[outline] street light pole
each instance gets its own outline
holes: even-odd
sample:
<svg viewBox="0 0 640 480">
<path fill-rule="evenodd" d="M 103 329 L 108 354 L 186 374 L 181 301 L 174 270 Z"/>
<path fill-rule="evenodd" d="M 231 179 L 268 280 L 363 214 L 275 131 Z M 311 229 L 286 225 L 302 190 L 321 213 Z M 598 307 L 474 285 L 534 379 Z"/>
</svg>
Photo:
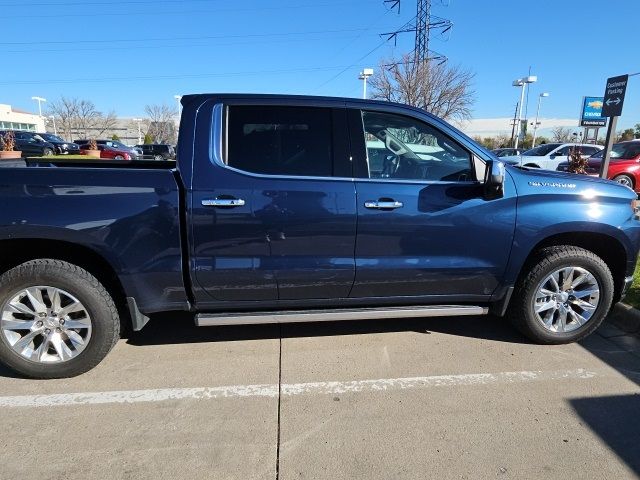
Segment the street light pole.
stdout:
<svg viewBox="0 0 640 480">
<path fill-rule="evenodd" d="M 175 98 L 177 102 L 178 114 L 178 124 L 179 124 L 181 116 L 181 100 L 182 96 L 180 95 L 174 95 L 174 100 Z"/>
<path fill-rule="evenodd" d="M 519 141 L 522 128 L 522 108 L 524 100 L 526 85 L 537 81 L 537 76 L 530 76 L 532 75 L 526 77 L 515 80 L 512 83 L 513 86 L 521 87 L 521 94 L 519 106 L 518 111 L 518 133 L 516 137 L 514 148 L 518 148 Z"/>
<path fill-rule="evenodd" d="M 138 118 L 133 118 L 132 120 L 137 122 L 138 132 L 138 143 L 139 145 L 142 144 L 141 127 L 141 123 L 142 119 Z"/>
<path fill-rule="evenodd" d="M 532 146 L 531 149 L 535 147 L 537 132 L 539 121 L 538 122 L 541 103 L 542 98 L 544 97 L 548 97 L 550 93 L 544 92 L 539 95 L 539 96 L 534 126 L 533 138 L 532 142 Z"/>
<path fill-rule="evenodd" d="M 37 96 L 34 96 L 30 98 L 33 99 L 31 100 L 37 101 L 39 110 L 39 116 L 41 120 L 43 123 L 44 125 L 44 119 L 42 115 L 41 103 L 47 101 L 45 98 Z"/>
<path fill-rule="evenodd" d="M 362 72 L 361 71 L 358 78 L 363 81 L 363 99 L 367 98 L 367 78 L 373 75 L 373 69 L 369 68 L 365 68 Z"/>
</svg>

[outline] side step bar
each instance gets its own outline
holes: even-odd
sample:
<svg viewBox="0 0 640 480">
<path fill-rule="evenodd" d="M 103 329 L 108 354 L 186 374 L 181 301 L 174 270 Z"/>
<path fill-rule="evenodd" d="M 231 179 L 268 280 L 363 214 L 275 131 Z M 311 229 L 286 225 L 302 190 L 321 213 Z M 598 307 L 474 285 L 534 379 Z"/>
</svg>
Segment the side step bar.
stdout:
<svg viewBox="0 0 640 480">
<path fill-rule="evenodd" d="M 256 312 L 244 313 L 233 312 L 219 313 L 201 313 L 196 315 L 195 322 L 197 326 L 238 325 L 247 324 L 263 324 L 351 320 L 361 320 L 378 319 L 453 316 L 486 315 L 489 308 L 477 306 L 468 306 L 434 305 L 432 306 L 396 307 L 378 308 L 342 309 L 312 310 Z"/>
</svg>

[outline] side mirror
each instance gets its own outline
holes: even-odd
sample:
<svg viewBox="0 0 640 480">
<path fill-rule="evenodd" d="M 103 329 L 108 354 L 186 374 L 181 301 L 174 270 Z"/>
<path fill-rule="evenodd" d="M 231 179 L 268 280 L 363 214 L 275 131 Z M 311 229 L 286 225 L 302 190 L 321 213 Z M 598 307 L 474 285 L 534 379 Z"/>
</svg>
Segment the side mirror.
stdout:
<svg viewBox="0 0 640 480">
<path fill-rule="evenodd" d="M 484 199 L 489 200 L 500 198 L 504 195 L 504 189 L 505 167 L 502 162 L 490 160 L 486 162 L 486 167 L 484 179 Z"/>
</svg>

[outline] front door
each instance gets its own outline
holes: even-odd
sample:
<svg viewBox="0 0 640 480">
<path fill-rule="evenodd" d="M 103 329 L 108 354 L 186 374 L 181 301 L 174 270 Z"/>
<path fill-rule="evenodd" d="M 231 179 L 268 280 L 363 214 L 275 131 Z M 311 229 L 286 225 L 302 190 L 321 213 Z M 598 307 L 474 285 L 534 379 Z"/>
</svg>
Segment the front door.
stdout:
<svg viewBox="0 0 640 480">
<path fill-rule="evenodd" d="M 356 176 L 358 227 L 356 250 L 356 279 L 351 297 L 440 296 L 471 301 L 489 296 L 499 283 L 504 272 L 512 243 L 516 211 L 514 184 L 507 178 L 504 198 L 489 201 L 482 199 L 482 184 L 478 181 L 483 165 L 453 130 L 446 132 L 442 125 L 427 117 L 420 119 L 386 111 L 362 111 L 353 109 L 349 111 Z"/>
<path fill-rule="evenodd" d="M 356 220 L 355 190 L 349 160 L 346 109 L 297 105 L 288 107 L 256 103 L 219 105 L 215 108 L 221 116 L 213 125 L 213 129 L 226 125 L 223 137 L 225 146 L 208 164 L 196 162 L 192 198 L 195 275 L 200 289 L 196 289 L 197 300 L 206 303 L 213 301 L 233 301 L 347 298 L 355 277 L 354 257 Z"/>
</svg>

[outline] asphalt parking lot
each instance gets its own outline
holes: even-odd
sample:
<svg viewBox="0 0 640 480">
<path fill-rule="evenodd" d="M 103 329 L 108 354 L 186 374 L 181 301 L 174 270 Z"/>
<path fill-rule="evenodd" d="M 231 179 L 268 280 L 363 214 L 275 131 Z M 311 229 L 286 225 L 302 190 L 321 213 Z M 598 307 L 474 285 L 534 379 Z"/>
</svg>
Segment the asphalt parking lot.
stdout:
<svg viewBox="0 0 640 480">
<path fill-rule="evenodd" d="M 499 318 L 477 317 L 210 328 L 196 329 L 187 316 L 168 315 L 154 319 L 142 332 L 122 341 L 99 367 L 80 377 L 56 381 L 34 381 L 17 378 L 0 369 L 0 479 L 183 478 L 247 479 L 436 478 L 636 478 L 640 473 L 640 348 L 622 344 L 609 324 L 581 344 L 554 347 L 531 345 Z"/>
</svg>

